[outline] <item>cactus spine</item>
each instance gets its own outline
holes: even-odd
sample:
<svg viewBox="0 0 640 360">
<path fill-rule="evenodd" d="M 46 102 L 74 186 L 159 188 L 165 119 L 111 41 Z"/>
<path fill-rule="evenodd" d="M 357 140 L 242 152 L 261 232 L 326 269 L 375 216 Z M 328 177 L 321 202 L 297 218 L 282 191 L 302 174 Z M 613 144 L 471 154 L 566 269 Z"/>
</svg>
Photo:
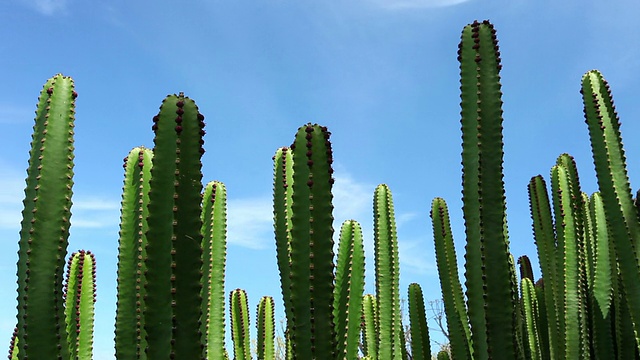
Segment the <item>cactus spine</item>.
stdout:
<svg viewBox="0 0 640 360">
<path fill-rule="evenodd" d="M 201 290 L 202 245 L 201 194 L 202 187 L 201 156 L 203 152 L 204 118 L 199 112 L 194 102 L 182 94 L 169 96 L 164 100 L 158 115 L 154 117 L 155 144 L 150 184 L 146 268 L 145 329 L 147 333 L 147 357 L 154 359 L 176 358 L 193 359 L 204 358 L 200 330 L 200 323 L 202 307 Z"/>
<path fill-rule="evenodd" d="M 66 329 L 62 324 L 64 317 L 64 309 L 62 293 L 65 260 L 70 224 L 74 149 L 73 142 L 74 113 L 76 93 L 72 79 L 59 74 L 45 82 L 37 107 L 26 182 L 23 216 L 20 232 L 18 270 L 18 303 L 17 328 L 18 356 L 22 359 L 34 359 L 69 358 Z"/>
<path fill-rule="evenodd" d="M 124 163 L 125 175 L 121 206 L 121 216 L 118 258 L 118 287 L 115 335 L 115 350 L 117 359 L 145 359 L 146 337 L 143 314 L 144 308 L 144 289 L 146 268 L 144 260 L 146 259 L 146 240 L 149 193 L 149 181 L 151 177 L 152 151 L 143 147 L 138 147 L 131 150 Z"/>
<path fill-rule="evenodd" d="M 206 346 L 207 360 L 225 359 L 225 334 L 224 309 L 225 297 L 224 282 L 226 255 L 226 234 L 227 214 L 226 203 L 227 195 L 225 185 L 217 180 L 207 184 L 204 191 L 202 216 L 203 220 L 202 235 L 203 262 L 202 311 L 203 319 L 201 329 L 204 338 L 203 342 Z"/>
<path fill-rule="evenodd" d="M 96 270 L 95 258 L 93 254 L 88 251 L 81 250 L 70 255 L 68 263 L 64 289 L 66 329 L 68 338 L 69 353 L 72 359 L 92 359 L 93 342 L 94 312 L 96 297 L 96 284 L 95 280 Z"/>
</svg>

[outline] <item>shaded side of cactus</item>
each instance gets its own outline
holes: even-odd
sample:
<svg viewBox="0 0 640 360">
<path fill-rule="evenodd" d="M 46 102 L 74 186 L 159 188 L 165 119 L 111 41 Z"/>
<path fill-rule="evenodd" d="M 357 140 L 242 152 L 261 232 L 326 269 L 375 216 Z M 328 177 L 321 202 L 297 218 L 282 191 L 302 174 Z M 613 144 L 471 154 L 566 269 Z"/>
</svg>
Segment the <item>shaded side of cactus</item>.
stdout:
<svg viewBox="0 0 640 360">
<path fill-rule="evenodd" d="M 378 349 L 379 336 L 377 318 L 377 302 L 374 294 L 367 294 L 363 296 L 362 311 L 362 332 L 363 352 L 365 356 L 372 360 L 378 359 L 377 355 L 378 353 L 377 349 Z"/>
<path fill-rule="evenodd" d="M 475 359 L 497 358 L 514 359 L 516 355 L 514 287 L 509 260 L 509 247 L 506 232 L 506 210 L 502 166 L 503 159 L 501 86 L 499 72 L 501 68 L 498 46 L 494 28 L 489 22 L 475 22 L 464 28 L 458 52 L 461 72 L 461 91 L 463 187 L 463 210 L 467 237 L 465 271 L 469 316 L 472 332 Z"/>
<path fill-rule="evenodd" d="M 331 189 L 333 183 L 331 166 L 333 159 L 329 138 L 330 134 L 326 128 L 318 125 L 308 124 L 299 128 L 292 146 L 293 178 L 291 204 L 290 256 L 291 260 L 290 281 L 290 310 L 289 328 L 294 359 L 332 359 L 335 355 L 335 331 L 333 323 L 333 290 L 334 284 L 333 241 L 333 210 Z"/>
<path fill-rule="evenodd" d="M 247 293 L 241 289 L 236 289 L 231 291 L 229 297 L 230 308 L 231 330 L 234 352 L 234 360 L 251 360 L 250 322 Z"/>
<path fill-rule="evenodd" d="M 270 360 L 275 358 L 275 303 L 272 297 L 268 296 L 263 296 L 260 300 L 258 305 L 256 317 L 257 337 L 257 356 L 258 360 Z"/>
<path fill-rule="evenodd" d="M 202 210 L 202 225 L 203 273 L 202 278 L 203 284 L 201 296 L 202 300 L 202 318 L 201 331 L 203 338 L 203 342 L 206 346 L 206 356 L 208 360 L 225 359 L 225 294 L 224 283 L 226 256 L 227 207 L 226 206 L 227 194 L 225 185 L 217 181 L 212 181 L 205 186 Z"/>
<path fill-rule="evenodd" d="M 408 294 L 411 344 L 411 358 L 414 360 L 431 360 L 431 352 L 430 341 L 425 310 L 423 293 L 420 285 L 416 283 L 409 284 Z"/>
<path fill-rule="evenodd" d="M 96 296 L 96 265 L 94 255 L 88 251 L 81 250 L 70 255 L 68 263 L 64 289 L 65 307 L 65 318 L 67 334 L 67 339 L 70 355 L 72 359 L 92 359 L 95 308 Z"/>
<path fill-rule="evenodd" d="M 620 133 L 620 125 L 608 84 L 601 74 L 594 70 L 588 72 L 583 76 L 581 91 L 583 95 L 584 111 L 590 135 L 592 151 L 600 193 L 602 197 L 605 213 L 611 236 L 615 239 L 615 247 L 624 289 L 636 335 L 636 345 L 640 347 L 640 266 L 637 249 L 640 244 L 640 223 L 638 219 L 638 210 L 634 205 L 626 167 L 626 161 Z"/>
<path fill-rule="evenodd" d="M 388 186 L 383 184 L 377 186 L 374 192 L 374 244 L 377 317 L 376 322 L 378 326 L 379 337 L 378 342 L 378 359 L 403 359 L 404 340 L 400 310 L 399 279 L 399 255 L 397 235 L 392 195 Z"/>
<path fill-rule="evenodd" d="M 274 159 L 274 180 L 273 195 L 274 217 L 274 228 L 276 243 L 276 254 L 279 272 L 286 319 L 287 319 L 287 328 L 285 336 L 288 340 L 289 327 L 292 323 L 291 284 L 291 212 L 293 188 L 293 152 L 287 147 L 282 147 L 277 150 Z"/>
<path fill-rule="evenodd" d="M 124 160 L 125 173 L 121 205 L 121 214 L 119 238 L 117 288 L 117 301 L 115 335 L 115 351 L 117 359 L 144 359 L 146 344 L 143 313 L 144 305 L 144 296 L 146 245 L 146 240 L 149 193 L 149 183 L 151 176 L 151 167 L 153 154 L 151 150 L 143 147 L 133 148 Z"/>
<path fill-rule="evenodd" d="M 150 185 L 146 268 L 145 329 L 147 333 L 147 356 L 153 360 L 171 357 L 189 359 L 203 358 L 203 346 L 201 340 L 200 323 L 202 307 L 201 288 L 202 246 L 201 194 L 202 188 L 201 157 L 203 151 L 204 119 L 193 101 L 182 94 L 168 96 L 163 102 L 158 115 L 154 117 L 154 155 Z"/>
<path fill-rule="evenodd" d="M 337 357 L 341 359 L 357 359 L 360 334 L 361 313 L 364 287 L 365 263 L 362 230 L 360 224 L 354 220 L 347 220 L 342 225 L 340 233 L 336 269 L 336 276 L 334 292 L 334 319 L 336 335 Z"/>
<path fill-rule="evenodd" d="M 38 359 L 69 358 L 64 321 L 64 309 L 62 295 L 64 270 L 70 224 L 74 149 L 73 136 L 76 92 L 72 78 L 58 74 L 46 82 L 40 95 L 36 111 L 27 175 L 19 245 L 19 259 L 17 263 L 18 291 L 17 337 L 20 358 Z"/>
<path fill-rule="evenodd" d="M 456 359 L 472 359 L 473 349 L 468 317 L 458 273 L 458 268 L 447 203 L 441 198 L 435 198 L 432 203 L 431 215 L 435 245 L 435 252 L 443 299 L 444 304 L 452 356 Z"/>
</svg>

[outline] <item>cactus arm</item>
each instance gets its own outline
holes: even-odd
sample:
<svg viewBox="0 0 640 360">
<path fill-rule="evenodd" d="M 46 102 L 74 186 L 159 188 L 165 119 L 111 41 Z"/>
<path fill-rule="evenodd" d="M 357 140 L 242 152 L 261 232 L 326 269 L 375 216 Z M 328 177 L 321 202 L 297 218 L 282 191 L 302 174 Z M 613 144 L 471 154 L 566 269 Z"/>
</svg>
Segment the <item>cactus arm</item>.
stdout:
<svg viewBox="0 0 640 360">
<path fill-rule="evenodd" d="M 147 211 L 149 188 L 150 172 L 153 154 L 151 150 L 143 147 L 138 147 L 131 150 L 124 162 L 125 173 L 121 205 L 121 218 L 120 223 L 117 280 L 117 302 L 115 336 L 115 350 L 117 359 L 133 359 L 144 358 L 144 350 L 146 346 L 144 327 L 144 318 L 141 316 L 144 308 L 144 275 L 146 271 L 144 260 L 146 256 Z"/>
<path fill-rule="evenodd" d="M 278 148 L 274 157 L 274 227 L 276 243 L 276 252 L 285 312 L 287 323 L 287 328 L 293 324 L 291 298 L 291 225 L 291 211 L 293 187 L 293 154 L 288 147 Z"/>
<path fill-rule="evenodd" d="M 348 220 L 343 223 L 340 231 L 336 270 L 336 278 L 334 292 L 334 318 L 338 358 L 357 359 L 358 349 L 360 338 L 360 327 L 362 303 L 363 299 L 365 269 L 364 264 L 364 254 L 362 230 L 360 224 L 354 220 Z"/>
<path fill-rule="evenodd" d="M 413 360 L 427 360 L 431 359 L 431 352 L 430 341 L 425 311 L 423 294 L 420 286 L 416 283 L 409 284 L 408 295 L 410 326 L 411 340 L 411 355 Z"/>
<path fill-rule="evenodd" d="M 267 360 L 274 359 L 275 355 L 275 323 L 274 312 L 275 304 L 273 298 L 268 296 L 263 296 L 258 304 L 257 315 L 257 356 L 258 360 Z"/>
<path fill-rule="evenodd" d="M 149 209 L 147 241 L 147 273 L 145 315 L 145 329 L 147 333 L 147 357 L 155 359 L 172 357 L 188 359 L 198 359 L 203 357 L 203 348 L 200 337 L 201 297 L 202 235 L 201 206 L 202 176 L 201 169 L 202 141 L 204 121 L 193 101 L 181 94 L 168 96 L 163 102 L 158 115 L 154 119 L 155 143 L 149 198 Z"/>
<path fill-rule="evenodd" d="M 518 258 L 517 262 L 519 266 L 520 272 L 520 277 L 523 278 L 528 278 L 532 281 L 534 281 L 534 278 L 533 271 L 530 259 L 525 255 L 523 255 Z"/>
<path fill-rule="evenodd" d="M 521 288 L 523 311 L 526 329 L 526 343 L 528 347 L 527 349 L 531 359 L 542 359 L 541 342 L 538 328 L 539 328 L 537 321 L 539 317 L 538 311 L 536 291 L 532 281 L 529 277 L 523 277 L 521 281 Z"/>
<path fill-rule="evenodd" d="M 91 252 L 82 250 L 71 255 L 68 262 L 68 268 L 64 291 L 65 301 L 65 315 L 69 349 L 70 354 L 72 359 L 92 359 L 94 324 L 94 313 L 96 297 L 95 266 L 95 257 Z"/>
<path fill-rule="evenodd" d="M 293 155 L 293 188 L 291 212 L 291 303 L 294 322 L 291 328 L 292 334 L 293 357 L 299 359 L 330 359 L 334 357 L 335 337 L 332 318 L 333 312 L 333 288 L 334 274 L 333 257 L 332 198 L 331 189 L 333 184 L 331 163 L 333 159 L 329 139 L 330 134 L 327 129 L 318 125 L 307 124 L 299 129 L 292 147 Z"/>
<path fill-rule="evenodd" d="M 378 359 L 401 359 L 404 345 L 404 338 L 402 334 L 402 328 L 400 311 L 398 243 L 392 195 L 388 186 L 383 184 L 376 187 L 374 194 L 374 243 L 377 314 L 377 321 L 379 334 Z"/>
<path fill-rule="evenodd" d="M 467 313 L 458 273 L 458 269 L 447 204 L 443 198 L 435 198 L 432 203 L 431 214 L 435 244 L 436 259 L 446 316 L 452 355 L 455 359 L 472 359 L 472 352 L 471 335 Z"/>
<path fill-rule="evenodd" d="M 226 255 L 226 237 L 227 215 L 226 204 L 227 194 L 225 185 L 217 181 L 212 181 L 207 184 L 204 191 L 202 216 L 203 224 L 201 232 L 203 236 L 202 243 L 203 254 L 202 299 L 202 313 L 203 319 L 201 327 L 203 342 L 206 346 L 206 356 L 208 360 L 217 360 L 224 359 L 225 339 L 225 297 L 224 282 Z"/>
<path fill-rule="evenodd" d="M 612 270 L 616 270 L 616 265 L 612 257 L 615 253 L 614 245 L 609 236 L 604 208 L 600 194 L 596 192 L 591 197 L 589 203 L 592 222 L 592 232 L 594 239 L 594 260 L 593 283 L 591 288 L 593 327 L 593 343 L 595 358 L 605 358 L 614 354 L 614 335 L 611 327 L 612 319 L 614 315 L 613 310 L 614 282 L 617 283 L 617 276 L 614 276 Z"/>
<path fill-rule="evenodd" d="M 20 355 L 32 359 L 68 358 L 62 293 L 65 259 L 68 241 L 73 177 L 73 137 L 75 98 L 73 79 L 58 74 L 46 82 L 40 95 L 37 107 L 26 182 L 23 216 L 21 226 L 17 267 L 18 283 L 18 339 Z"/>
<path fill-rule="evenodd" d="M 636 337 L 636 345 L 640 348 L 640 266 L 638 258 L 638 246 L 640 246 L 640 226 L 637 209 L 634 205 L 626 168 L 624 151 L 620 134 L 619 123 L 608 84 L 598 71 L 589 71 L 583 76 L 581 91 L 583 95 L 584 111 L 590 135 L 592 151 L 600 192 L 602 196 L 607 222 L 610 226 L 611 236 L 616 239 L 615 246 L 622 278 Z"/>
<path fill-rule="evenodd" d="M 251 348 L 249 326 L 249 315 L 247 293 L 241 289 L 236 289 L 230 292 L 230 315 L 232 332 L 232 336 L 234 352 L 234 360 L 251 360 Z"/>
<path fill-rule="evenodd" d="M 377 358 L 379 337 L 377 319 L 376 312 L 377 314 L 377 303 L 374 294 L 366 294 L 363 296 L 362 321 L 363 343 L 363 354 L 373 360 L 379 359 Z"/>
<path fill-rule="evenodd" d="M 450 360 L 451 358 L 448 352 L 442 350 L 437 353 L 436 358 L 438 360 Z"/>
<path fill-rule="evenodd" d="M 463 209 L 467 234 L 466 279 L 469 314 L 473 336 L 474 354 L 475 359 L 485 359 L 490 356 L 511 359 L 515 358 L 515 333 L 514 329 L 515 307 L 506 227 L 505 196 L 502 169 L 503 158 L 501 93 L 499 71 L 501 67 L 497 41 L 493 27 L 488 21 L 481 23 L 476 22 L 464 28 L 459 49 L 461 76 L 461 94 L 463 145 Z"/>
</svg>

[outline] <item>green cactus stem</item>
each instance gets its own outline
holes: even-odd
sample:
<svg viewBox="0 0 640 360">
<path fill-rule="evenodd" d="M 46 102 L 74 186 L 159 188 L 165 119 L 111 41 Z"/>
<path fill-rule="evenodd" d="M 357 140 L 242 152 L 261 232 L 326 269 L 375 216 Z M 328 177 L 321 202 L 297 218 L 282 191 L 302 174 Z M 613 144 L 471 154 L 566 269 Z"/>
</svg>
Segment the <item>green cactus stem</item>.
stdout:
<svg viewBox="0 0 640 360">
<path fill-rule="evenodd" d="M 275 303 L 272 297 L 268 296 L 264 296 L 260 300 L 257 311 L 257 319 L 256 323 L 257 331 L 257 356 L 258 360 L 270 360 L 275 358 Z"/>
<path fill-rule="evenodd" d="M 362 230 L 360 224 L 354 220 L 348 220 L 343 223 L 341 227 L 336 269 L 336 277 L 334 293 L 334 317 L 338 358 L 357 359 L 361 331 L 360 327 L 365 275 L 365 263 Z"/>
<path fill-rule="evenodd" d="M 443 299 L 444 304 L 452 356 L 456 359 L 472 359 L 473 349 L 468 317 L 458 273 L 458 266 L 450 223 L 448 208 L 444 198 L 435 198 L 432 203 L 431 215 L 435 242 L 435 252 Z"/>
<path fill-rule="evenodd" d="M 71 359 L 92 359 L 95 308 L 96 296 L 96 265 L 94 255 L 88 251 L 81 250 L 70 255 L 68 263 L 64 289 L 66 330 L 67 330 L 68 342 Z"/>
<path fill-rule="evenodd" d="M 593 156 L 600 193 L 602 197 L 605 213 L 611 236 L 615 239 L 615 248 L 625 292 L 636 337 L 636 346 L 640 348 L 640 261 L 638 255 L 638 246 L 640 246 L 640 226 L 638 210 L 634 204 L 626 168 L 626 161 L 620 133 L 620 125 L 608 84 L 599 71 L 592 70 L 583 75 L 581 92 L 583 96 L 584 112 L 589 131 Z"/>
<path fill-rule="evenodd" d="M 227 211 L 226 202 L 227 196 L 226 187 L 222 182 L 212 181 L 207 184 L 204 191 L 202 216 L 203 224 L 202 229 L 203 241 L 202 245 L 203 253 L 203 273 L 202 280 L 204 284 L 201 295 L 202 299 L 202 315 L 203 319 L 201 329 L 204 338 L 203 342 L 206 346 L 206 355 L 208 360 L 220 360 L 225 359 L 225 296 L 224 283 L 226 256 L 226 247 Z"/>
<path fill-rule="evenodd" d="M 236 289 L 230 292 L 230 314 L 233 346 L 234 350 L 234 360 L 251 360 L 251 345 L 249 328 L 250 326 L 249 320 L 250 322 L 247 293 L 241 289 Z"/>
<path fill-rule="evenodd" d="M 124 160 L 125 173 L 121 205 L 121 215 L 118 260 L 118 276 L 117 301 L 115 335 L 115 347 L 116 357 L 123 360 L 132 359 L 145 359 L 146 337 L 143 314 L 144 308 L 144 297 L 146 245 L 147 222 L 149 197 L 149 185 L 153 154 L 151 150 L 143 147 L 133 148 Z"/>
<path fill-rule="evenodd" d="M 536 291 L 532 280 L 528 277 L 522 277 L 521 284 L 522 309 L 526 330 L 525 334 L 526 352 L 529 358 L 533 360 L 543 359 L 541 344 L 543 343 L 540 335 L 538 321 L 539 317 Z"/>
<path fill-rule="evenodd" d="M 65 359 L 69 357 L 66 341 L 66 329 L 64 325 L 64 310 L 62 293 L 64 270 L 70 224 L 74 149 L 73 136 L 76 92 L 72 78 L 58 74 L 46 82 L 40 95 L 37 107 L 26 182 L 23 216 L 21 226 L 17 267 L 18 283 L 18 329 L 17 340 L 20 358 L 33 360 L 59 358 Z"/>
<path fill-rule="evenodd" d="M 158 115 L 154 117 L 153 129 L 155 133 L 149 196 L 146 269 L 145 328 L 147 335 L 147 357 L 151 359 L 199 359 L 204 357 L 204 347 L 201 340 L 200 326 L 202 307 L 201 289 L 202 265 L 202 223 L 201 216 L 202 188 L 201 157 L 203 153 L 204 117 L 200 114 L 194 101 L 182 94 L 168 96 L 163 102 Z"/>
<path fill-rule="evenodd" d="M 290 252 L 290 308 L 289 328 L 294 359 L 332 359 L 335 355 L 335 333 L 333 321 L 333 288 L 334 284 L 332 195 L 331 190 L 333 182 L 331 164 L 333 160 L 328 130 L 318 125 L 307 124 L 298 129 L 294 143 L 291 147 L 293 164 L 291 205 Z"/>
<path fill-rule="evenodd" d="M 387 185 L 383 184 L 377 186 L 374 192 L 374 203 L 373 207 L 374 217 L 374 243 L 377 320 L 379 334 L 377 359 L 402 359 L 404 350 L 404 340 L 400 311 L 399 278 L 399 253 L 393 201 L 391 191 Z"/>
<path fill-rule="evenodd" d="M 458 52 L 460 64 L 461 82 L 463 190 L 463 210 L 467 237 L 465 271 L 469 316 L 472 332 L 475 359 L 516 359 L 514 322 L 516 316 L 511 271 L 509 247 L 506 232 L 506 210 L 502 168 L 503 157 L 501 91 L 499 72 L 501 68 L 498 46 L 494 28 L 489 22 L 475 22 L 464 28 Z"/>
<path fill-rule="evenodd" d="M 378 349 L 379 336 L 377 320 L 377 302 L 374 294 L 367 294 L 363 296 L 362 311 L 362 324 L 363 352 L 365 356 L 372 360 L 378 359 L 377 355 L 378 353 L 377 349 Z"/>
<path fill-rule="evenodd" d="M 431 360 L 431 352 L 430 341 L 425 310 L 423 293 L 420 285 L 416 283 L 409 284 L 408 295 L 410 326 L 411 342 L 411 356 L 412 360 Z"/>
</svg>

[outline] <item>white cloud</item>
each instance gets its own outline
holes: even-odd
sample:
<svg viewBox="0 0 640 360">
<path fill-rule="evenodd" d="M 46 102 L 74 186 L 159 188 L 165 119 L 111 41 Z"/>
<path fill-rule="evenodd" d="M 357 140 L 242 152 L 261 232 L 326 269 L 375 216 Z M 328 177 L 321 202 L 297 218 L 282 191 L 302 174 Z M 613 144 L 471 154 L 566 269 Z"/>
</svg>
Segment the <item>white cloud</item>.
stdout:
<svg viewBox="0 0 640 360">
<path fill-rule="evenodd" d="M 273 211 L 271 198 L 267 197 L 259 197 L 261 198 L 234 200 L 228 200 L 227 221 L 227 235 L 228 243 L 237 245 L 253 249 L 262 249 L 270 245 L 269 241 L 273 238 Z"/>
<path fill-rule="evenodd" d="M 66 11 L 68 2 L 67 0 L 22 0 L 23 3 L 41 13 L 41 14 L 49 16 L 58 13 Z"/>
<path fill-rule="evenodd" d="M 406 9 L 427 8 L 431 8 L 452 6 L 467 2 L 472 0 L 375 0 L 375 3 L 385 8 L 394 9 Z"/>
<path fill-rule="evenodd" d="M 427 258 L 427 254 L 425 250 L 425 246 L 426 242 L 415 240 L 405 240 L 399 239 L 399 257 L 402 268 L 407 270 L 412 273 L 423 274 L 434 274 L 436 270 L 436 266 L 435 263 Z"/>
</svg>

